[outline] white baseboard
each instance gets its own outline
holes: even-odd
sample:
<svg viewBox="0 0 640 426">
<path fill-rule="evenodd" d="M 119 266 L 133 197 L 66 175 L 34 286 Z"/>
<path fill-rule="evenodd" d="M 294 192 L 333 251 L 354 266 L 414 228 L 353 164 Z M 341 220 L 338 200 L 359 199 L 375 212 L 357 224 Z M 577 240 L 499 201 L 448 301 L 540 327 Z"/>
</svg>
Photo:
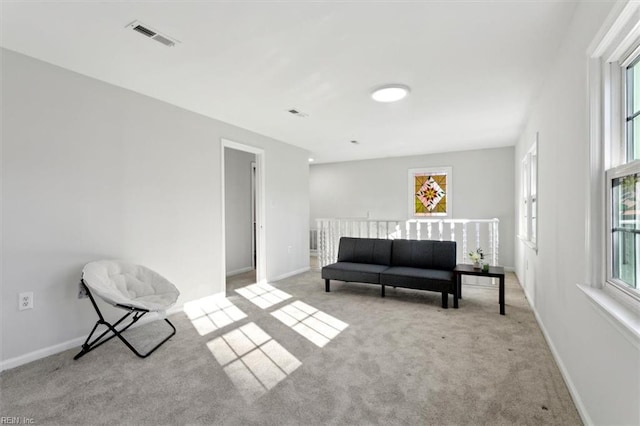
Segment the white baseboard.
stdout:
<svg viewBox="0 0 640 426">
<path fill-rule="evenodd" d="M 86 338 L 86 335 L 81 336 L 64 342 L 40 349 L 6 360 L 0 361 L 0 372 L 10 369 L 62 352 L 63 352 L 76 347 L 79 351 Z M 154 313 L 151 313 L 132 326 L 131 329 L 159 319 L 158 315 Z M 167 311 L 167 316 L 183 311 L 183 305 L 174 306 Z"/>
<path fill-rule="evenodd" d="M 226 273 L 226 277 L 230 277 L 236 275 L 237 275 L 254 270 L 255 269 L 251 266 L 247 267 L 232 271 L 227 271 Z"/>
<path fill-rule="evenodd" d="M 48 356 L 53 355 L 76 347 L 79 351 L 87 336 L 83 336 L 69 340 L 65 342 L 44 348 L 16 357 L 0 362 L 0 371 L 11 369 Z"/>
<path fill-rule="evenodd" d="M 584 404 L 574 384 L 569 375 L 567 370 L 546 329 L 534 305 L 531 304 L 531 298 L 526 289 L 521 286 L 521 287 L 525 293 L 527 301 L 533 312 L 536 320 L 549 347 L 553 357 L 557 364 L 567 387 L 575 404 L 582 421 L 586 425 L 592 425 L 594 424 L 588 413 Z"/>
<path fill-rule="evenodd" d="M 268 279 L 268 282 L 272 282 L 281 280 L 296 275 L 309 271 L 310 271 L 310 266 L 309 268 L 308 266 L 303 268 L 287 273 Z"/>
</svg>

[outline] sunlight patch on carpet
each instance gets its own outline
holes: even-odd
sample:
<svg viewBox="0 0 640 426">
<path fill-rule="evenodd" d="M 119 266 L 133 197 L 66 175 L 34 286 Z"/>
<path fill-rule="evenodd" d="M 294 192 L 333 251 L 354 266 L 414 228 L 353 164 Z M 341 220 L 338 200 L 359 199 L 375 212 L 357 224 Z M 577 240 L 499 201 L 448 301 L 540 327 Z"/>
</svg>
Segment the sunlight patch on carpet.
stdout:
<svg viewBox="0 0 640 426">
<path fill-rule="evenodd" d="M 222 295 L 218 296 L 211 296 L 185 303 L 183 309 L 185 313 L 198 333 L 203 336 L 247 317 L 247 315 Z"/>
<path fill-rule="evenodd" d="M 266 309 L 292 297 L 291 295 L 276 288 L 268 284 L 259 284 L 257 283 L 237 289 L 235 291 L 262 309 Z"/>
<path fill-rule="evenodd" d="M 259 327 L 252 322 L 212 340 L 207 343 L 209 349 L 246 402 L 252 403 L 266 393 L 299 367 L 302 363 Z"/>
<path fill-rule="evenodd" d="M 348 324 L 329 315 L 301 301 L 297 301 L 283 307 L 273 312 L 272 315 L 283 323 L 288 326 L 319 347 L 323 347 L 338 335 L 342 331 L 348 327 Z"/>
</svg>

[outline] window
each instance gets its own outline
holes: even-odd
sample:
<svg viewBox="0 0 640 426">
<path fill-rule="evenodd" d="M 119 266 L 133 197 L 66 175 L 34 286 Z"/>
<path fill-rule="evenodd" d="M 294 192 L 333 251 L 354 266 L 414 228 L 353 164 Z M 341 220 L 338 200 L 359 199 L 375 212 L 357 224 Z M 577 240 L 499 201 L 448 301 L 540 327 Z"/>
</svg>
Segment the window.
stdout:
<svg viewBox="0 0 640 426">
<path fill-rule="evenodd" d="M 537 133 L 536 140 L 531 148 L 522 160 L 522 170 L 523 174 L 522 179 L 522 196 L 520 238 L 524 240 L 530 246 L 535 249 L 537 244 L 537 167 L 538 163 L 537 158 Z"/>
<path fill-rule="evenodd" d="M 587 245 L 590 263 L 587 277 L 592 287 L 602 287 L 607 294 L 630 303 L 636 308 L 640 302 L 640 25 L 640 2 L 627 1 L 616 3 L 611 14 L 589 48 L 590 109 L 590 190 L 587 194 Z"/>
<path fill-rule="evenodd" d="M 625 112 L 620 115 L 620 136 L 618 140 L 612 139 L 609 147 L 611 163 L 606 173 L 607 192 L 606 196 L 607 214 L 607 282 L 619 289 L 628 292 L 640 300 L 640 226 L 640 54 L 636 53 L 622 63 L 614 63 L 615 70 L 621 77 L 620 99 L 622 104 L 620 109 Z"/>
<path fill-rule="evenodd" d="M 640 200 L 638 185 L 640 174 L 640 147 L 638 141 L 640 134 L 639 104 L 640 100 L 640 64 L 640 1 L 620 1 L 613 5 L 611 12 L 588 49 L 589 61 L 589 97 L 590 133 L 588 178 L 589 190 L 585 192 L 586 212 L 586 232 L 585 239 L 588 259 L 585 272 L 586 284 L 578 286 L 595 306 L 631 338 L 635 342 L 640 342 L 640 325 L 637 320 L 637 312 L 640 307 L 639 258 L 640 253 L 638 200 Z"/>
</svg>

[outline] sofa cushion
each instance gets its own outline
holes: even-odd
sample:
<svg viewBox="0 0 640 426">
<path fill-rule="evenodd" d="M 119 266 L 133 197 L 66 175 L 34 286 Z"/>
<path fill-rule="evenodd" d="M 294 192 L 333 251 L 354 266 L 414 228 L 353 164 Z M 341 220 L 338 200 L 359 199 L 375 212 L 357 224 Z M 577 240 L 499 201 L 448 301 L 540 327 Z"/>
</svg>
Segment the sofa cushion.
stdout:
<svg viewBox="0 0 640 426">
<path fill-rule="evenodd" d="M 391 265 L 392 240 L 364 238 L 359 238 L 341 237 L 339 245 L 338 262 L 349 262 L 365 264 L 386 265 Z"/>
<path fill-rule="evenodd" d="M 347 262 L 341 262 L 323 266 L 321 275 L 323 279 L 330 279 L 351 282 L 373 283 L 378 285 L 380 273 L 389 267 L 385 265 L 381 265 Z"/>
<path fill-rule="evenodd" d="M 450 271 L 431 269 L 424 269 L 409 267 L 391 267 L 380 273 L 380 284 L 417 289 L 422 289 L 436 291 L 443 291 L 452 292 L 452 287 L 455 281 L 454 273 Z"/>
<path fill-rule="evenodd" d="M 391 261 L 391 266 L 402 266 L 427 269 L 435 269 L 448 271 L 452 271 L 456 265 L 456 241 L 408 240 L 394 240 L 393 245 Z"/>
</svg>

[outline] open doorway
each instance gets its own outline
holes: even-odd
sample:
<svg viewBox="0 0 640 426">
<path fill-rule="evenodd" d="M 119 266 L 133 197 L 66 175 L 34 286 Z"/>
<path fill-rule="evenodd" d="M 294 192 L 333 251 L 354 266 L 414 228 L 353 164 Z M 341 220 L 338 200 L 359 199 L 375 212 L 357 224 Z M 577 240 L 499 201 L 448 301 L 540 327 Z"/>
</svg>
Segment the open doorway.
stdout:
<svg viewBox="0 0 640 426">
<path fill-rule="evenodd" d="M 223 226 L 224 234 L 223 242 L 224 264 L 223 281 L 225 285 L 225 292 L 227 296 L 234 294 L 235 289 L 258 282 L 264 282 L 264 250 L 260 250 L 264 243 L 263 164 L 263 150 L 222 139 L 223 184 Z"/>
</svg>

